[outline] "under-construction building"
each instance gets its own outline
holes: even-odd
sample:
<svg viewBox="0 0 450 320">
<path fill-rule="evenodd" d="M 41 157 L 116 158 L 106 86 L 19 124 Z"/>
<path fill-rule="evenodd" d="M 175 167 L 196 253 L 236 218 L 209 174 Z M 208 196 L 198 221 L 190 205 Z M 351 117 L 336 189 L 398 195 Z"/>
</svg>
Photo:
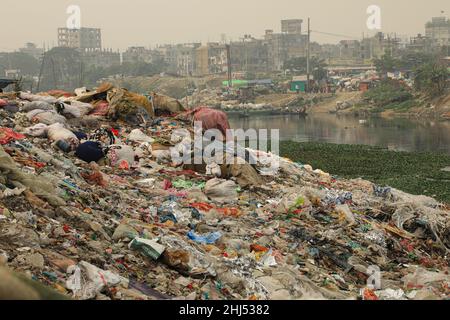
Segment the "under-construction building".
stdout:
<svg viewBox="0 0 450 320">
<path fill-rule="evenodd" d="M 78 29 L 62 28 L 58 28 L 58 47 L 66 47 L 75 49 L 79 49 L 80 51 L 85 52 L 101 51 L 102 49 L 101 29 L 95 28 L 84 28 Z"/>
</svg>

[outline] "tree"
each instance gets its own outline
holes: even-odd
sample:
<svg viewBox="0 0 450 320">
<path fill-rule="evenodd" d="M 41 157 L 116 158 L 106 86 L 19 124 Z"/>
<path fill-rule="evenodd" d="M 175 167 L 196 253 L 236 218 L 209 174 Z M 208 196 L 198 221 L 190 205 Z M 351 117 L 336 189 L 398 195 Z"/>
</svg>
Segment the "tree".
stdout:
<svg viewBox="0 0 450 320">
<path fill-rule="evenodd" d="M 313 75 L 315 80 L 322 80 L 326 78 L 327 74 L 325 67 L 327 66 L 324 60 L 322 60 L 316 57 L 312 57 L 310 61 L 310 70 Z M 307 70 L 307 61 L 306 57 L 297 57 L 286 61 L 284 64 L 284 69 L 292 70 L 296 73 L 302 74 L 306 74 Z"/>
<path fill-rule="evenodd" d="M 437 62 L 430 62 L 420 66 L 416 68 L 415 73 L 414 85 L 417 90 L 422 92 L 432 97 L 436 97 L 442 95 L 446 90 L 449 86 L 449 72 L 446 66 Z"/>
<path fill-rule="evenodd" d="M 378 72 L 382 74 L 386 74 L 388 72 L 393 72 L 401 70 L 413 70 L 421 65 L 437 60 L 438 56 L 429 53 L 419 52 L 415 52 L 407 51 L 403 52 L 397 59 L 389 54 L 385 54 L 379 59 L 375 59 L 374 62 Z"/>
<path fill-rule="evenodd" d="M 0 56 L 0 72 L 4 74 L 5 69 L 16 69 L 20 70 L 22 75 L 30 75 L 35 76 L 39 71 L 39 62 L 32 56 L 28 54 L 20 52 L 14 52 L 10 53 L 5 53 Z"/>
<path fill-rule="evenodd" d="M 385 54 L 379 59 L 375 59 L 374 63 L 378 72 L 382 74 L 385 74 L 389 72 L 393 72 L 397 69 L 400 64 L 400 61 L 394 58 L 389 54 Z"/>
<path fill-rule="evenodd" d="M 431 62 L 437 58 L 437 57 L 432 54 L 421 52 L 404 52 L 406 53 L 402 54 L 397 66 L 398 67 L 402 69 L 410 70 L 414 70 L 415 69 L 421 65 Z"/>
<path fill-rule="evenodd" d="M 153 63 L 137 62 L 128 62 L 121 65 L 114 65 L 106 68 L 90 66 L 86 71 L 85 77 L 86 84 L 84 85 L 89 85 L 93 86 L 99 80 L 110 76 L 119 75 L 126 77 L 131 77 L 152 76 L 160 73 L 164 71 L 166 67 L 166 63 L 161 59 L 153 61 Z"/>
</svg>

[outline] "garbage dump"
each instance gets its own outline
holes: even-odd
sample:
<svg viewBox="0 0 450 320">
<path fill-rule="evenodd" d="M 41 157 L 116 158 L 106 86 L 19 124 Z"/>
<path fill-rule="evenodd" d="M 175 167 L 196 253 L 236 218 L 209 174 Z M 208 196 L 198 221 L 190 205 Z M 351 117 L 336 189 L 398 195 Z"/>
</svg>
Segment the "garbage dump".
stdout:
<svg viewBox="0 0 450 320">
<path fill-rule="evenodd" d="M 267 175 L 267 163 L 249 164 L 247 160 L 229 165 L 220 165 L 207 160 L 201 165 L 186 165 L 172 161 L 169 151 L 176 146 L 172 134 L 179 128 L 192 132 L 192 119 L 187 121 L 174 115 L 157 117 L 148 98 L 105 83 L 95 91 L 78 90 L 74 93 L 1 94 L 0 121 L 0 298 L 110 300 L 239 300 L 328 299 L 401 300 L 446 299 L 450 293 L 448 269 L 450 242 L 449 207 L 425 196 L 416 196 L 359 179 L 346 180 L 272 154 L 266 154 L 280 162 L 274 175 Z M 211 127 L 227 129 L 225 117 L 209 118 L 207 108 L 201 119 Z M 263 152 L 246 149 L 249 158 Z"/>
</svg>

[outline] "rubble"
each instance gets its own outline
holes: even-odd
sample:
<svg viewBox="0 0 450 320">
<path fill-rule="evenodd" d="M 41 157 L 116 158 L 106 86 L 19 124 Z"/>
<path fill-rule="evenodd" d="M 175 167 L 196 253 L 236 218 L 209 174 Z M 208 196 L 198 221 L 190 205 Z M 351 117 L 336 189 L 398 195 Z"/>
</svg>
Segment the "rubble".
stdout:
<svg viewBox="0 0 450 320">
<path fill-rule="evenodd" d="M 410 195 L 392 188 L 385 188 L 360 179 L 345 180 L 274 155 L 281 163 L 276 175 L 264 176 L 262 163 L 254 166 L 247 163 L 220 166 L 219 172 L 203 165 L 184 166 L 171 163 L 172 132 L 181 128 L 192 130 L 192 121 L 172 116 L 155 118 L 149 104 L 136 94 L 106 85 L 92 92 L 80 91 L 70 97 L 53 97 L 48 93 L 38 94 L 20 93 L 14 102 L 9 96 L 7 102 L 19 105 L 18 111 L 0 107 L 1 142 L 0 151 L 0 263 L 9 269 L 0 269 L 0 298 L 52 298 L 132 300 L 137 299 L 230 299 L 446 299 L 449 294 L 448 255 L 450 247 L 449 232 L 449 208 L 431 198 Z M 368 288 L 374 265 L 381 271 L 379 288 Z M 56 103 L 62 103 L 82 112 L 63 113 Z M 53 289 L 52 294 L 31 288 L 30 283 Z M 30 115 L 28 109 L 45 106 L 42 113 Z M 8 290 L 3 289 L 7 280 L 18 284 Z M 64 149 L 55 144 L 59 141 L 67 142 Z M 53 126 L 55 132 L 49 132 L 47 125 Z"/>
</svg>

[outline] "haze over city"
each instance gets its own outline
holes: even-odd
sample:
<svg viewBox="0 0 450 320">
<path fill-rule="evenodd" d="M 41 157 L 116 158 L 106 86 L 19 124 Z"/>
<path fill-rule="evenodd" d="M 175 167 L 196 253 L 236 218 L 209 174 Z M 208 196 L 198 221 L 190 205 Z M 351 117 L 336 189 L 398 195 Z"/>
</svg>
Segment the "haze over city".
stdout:
<svg viewBox="0 0 450 320">
<path fill-rule="evenodd" d="M 450 3 L 446 0 L 433 0 L 425 2 L 414 2 L 403 0 L 392 1 L 384 0 L 349 0 L 338 2 L 330 0 L 313 1 L 280 0 L 275 3 L 268 0 L 228 1 L 208 0 L 174 0 L 169 2 L 162 0 L 135 0 L 131 1 L 103 0 L 91 1 L 83 0 L 57 1 L 43 0 L 39 2 L 3 0 L 2 5 L 9 10 L 2 17 L 1 26 L 11 26 L 11 28 L 0 28 L 0 51 L 13 51 L 30 41 L 42 45 L 57 46 L 57 28 L 66 26 L 68 15 L 65 11 L 69 5 L 78 5 L 81 9 L 81 22 L 83 27 L 94 27 L 102 29 L 104 47 L 123 50 L 133 45 L 151 46 L 168 43 L 220 41 L 222 34 L 227 34 L 227 39 L 237 40 L 245 34 L 250 34 L 255 37 L 261 37 L 266 29 L 280 30 L 280 19 L 298 18 L 305 19 L 311 17 L 313 30 L 337 34 L 342 36 L 314 33 L 311 40 L 321 43 L 336 43 L 346 37 L 358 39 L 364 34 L 373 35 L 377 30 L 369 30 L 366 25 L 368 15 L 366 11 L 369 5 L 378 5 L 381 9 L 382 20 L 381 31 L 387 33 L 396 33 L 401 36 L 411 36 L 424 32 L 424 24 L 432 17 L 450 13 Z M 27 23 L 18 23 L 19 20 Z"/>
</svg>

